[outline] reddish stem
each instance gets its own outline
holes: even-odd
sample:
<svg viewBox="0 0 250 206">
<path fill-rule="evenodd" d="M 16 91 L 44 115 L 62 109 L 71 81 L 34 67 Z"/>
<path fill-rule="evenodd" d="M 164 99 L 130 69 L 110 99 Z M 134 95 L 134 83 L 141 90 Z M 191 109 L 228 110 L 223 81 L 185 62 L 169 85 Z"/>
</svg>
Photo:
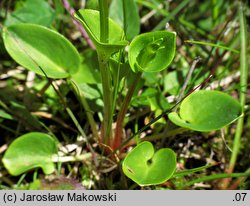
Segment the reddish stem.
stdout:
<svg viewBox="0 0 250 206">
<path fill-rule="evenodd" d="M 129 104 L 133 95 L 135 89 L 137 85 L 139 78 L 141 74 L 142 73 L 138 73 L 135 77 L 135 79 L 130 86 L 128 91 L 127 95 L 126 95 L 120 110 L 118 114 L 116 123 L 116 127 L 113 144 L 112 145 L 112 149 L 114 150 L 118 148 L 121 145 L 122 141 L 122 136 L 123 122 L 128 109 Z"/>
</svg>

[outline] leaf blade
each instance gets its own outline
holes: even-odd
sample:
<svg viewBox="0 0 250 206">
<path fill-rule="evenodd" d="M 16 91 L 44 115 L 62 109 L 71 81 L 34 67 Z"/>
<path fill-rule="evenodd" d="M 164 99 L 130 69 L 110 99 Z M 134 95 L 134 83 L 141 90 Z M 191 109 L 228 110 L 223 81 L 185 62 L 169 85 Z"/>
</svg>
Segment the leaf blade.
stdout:
<svg viewBox="0 0 250 206">
<path fill-rule="evenodd" d="M 65 78 L 74 73 L 78 70 L 80 63 L 80 59 L 79 55 L 77 51 L 74 47 L 66 38 L 54 31 L 50 30 L 45 27 L 33 24 L 17 24 L 9 27 L 5 27 L 3 33 L 4 44 L 8 52 L 13 59 L 18 63 L 26 68 L 39 74 L 45 76 L 44 71 L 48 77 L 53 78 Z"/>
<path fill-rule="evenodd" d="M 34 168 L 41 167 L 45 174 L 49 174 L 53 172 L 55 168 L 54 164 L 52 160 L 52 155 L 57 153 L 56 143 L 54 139 L 50 136 L 46 134 L 38 132 L 31 132 L 21 136 L 13 141 L 5 153 L 2 160 L 4 165 L 11 175 L 16 176 L 28 171 Z"/>
</svg>

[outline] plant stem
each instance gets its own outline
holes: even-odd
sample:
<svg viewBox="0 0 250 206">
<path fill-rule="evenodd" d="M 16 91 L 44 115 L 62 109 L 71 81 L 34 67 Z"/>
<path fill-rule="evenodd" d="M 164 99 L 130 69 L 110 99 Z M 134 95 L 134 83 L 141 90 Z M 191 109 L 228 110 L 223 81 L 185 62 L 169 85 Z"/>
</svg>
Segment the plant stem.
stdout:
<svg viewBox="0 0 250 206">
<path fill-rule="evenodd" d="M 231 186 L 226 189 L 230 190 L 236 190 L 242 182 L 247 181 L 245 180 L 249 177 L 245 176 L 243 177 L 241 177 L 236 180 L 235 181 L 235 182 L 230 185 Z M 249 168 L 244 172 L 246 173 L 250 173 L 250 168 Z"/>
<path fill-rule="evenodd" d="M 78 156 L 65 156 L 61 157 L 57 155 L 52 156 L 52 161 L 55 162 L 61 162 L 59 163 L 66 162 L 70 162 L 83 161 L 88 159 L 92 157 L 93 155 L 90 153 L 85 153 L 87 154 L 83 154 Z"/>
<path fill-rule="evenodd" d="M 240 3 L 239 8 L 240 28 L 241 43 L 240 62 L 240 103 L 242 107 L 243 108 L 244 108 L 246 101 L 247 80 L 248 76 L 248 72 L 247 53 L 247 30 L 246 21 L 244 13 L 243 5 L 244 4 Z M 229 165 L 228 171 L 229 173 L 233 172 L 237 158 L 240 148 L 241 135 L 242 135 L 244 120 L 244 116 L 240 117 L 237 123 L 236 131 L 234 140 L 233 149 Z"/>
<path fill-rule="evenodd" d="M 184 132 L 188 131 L 188 129 L 184 128 L 176 128 L 178 129 L 171 130 L 169 131 L 165 130 L 161 133 L 145 137 L 140 139 L 141 143 L 143 141 L 153 141 L 161 139 L 175 136 Z M 134 140 L 131 140 L 131 141 L 127 143 L 124 147 L 127 147 L 138 143 Z"/>
<path fill-rule="evenodd" d="M 79 97 L 81 98 L 81 101 L 85 110 L 87 116 L 91 129 L 92 132 L 94 136 L 98 143 L 99 141 L 100 143 L 100 140 L 96 126 L 96 123 L 92 114 L 94 112 L 92 112 L 86 99 L 84 96 Z"/>
<path fill-rule="evenodd" d="M 0 128 L 4 128 L 3 129 L 8 131 L 14 134 L 16 134 L 16 131 L 2 124 L 0 124 Z"/>
<path fill-rule="evenodd" d="M 100 142 L 100 138 L 98 134 L 97 128 L 96 127 L 96 123 L 92 114 L 91 110 L 87 101 L 85 97 L 84 96 L 84 95 L 78 88 L 73 81 L 70 81 L 71 84 L 73 89 L 74 89 L 75 93 L 78 94 L 79 98 L 86 113 L 89 124 L 90 124 L 91 130 L 97 142 Z"/>
<path fill-rule="evenodd" d="M 126 17 L 127 13 L 127 9 L 128 9 L 126 4 L 125 1 L 127 0 L 122 0 L 123 8 L 123 29 L 126 36 L 127 32 L 127 15 Z"/>
<path fill-rule="evenodd" d="M 103 132 L 104 142 L 106 145 L 112 137 L 112 131 L 111 133 L 112 125 L 112 91 L 111 76 L 108 63 L 109 58 L 103 51 L 99 51 L 98 54 L 99 67 L 100 69 L 102 81 L 103 94 L 104 108 Z M 108 0 L 99 0 L 100 16 L 100 41 L 103 43 L 108 43 L 109 35 L 109 15 L 108 4 Z"/>
<path fill-rule="evenodd" d="M 219 179 L 233 177 L 241 177 L 250 176 L 250 173 L 235 173 L 227 174 L 229 173 L 224 173 L 222 174 L 216 174 L 212 175 L 199 178 L 186 183 L 184 187 L 190 186 L 196 183 L 202 182 L 205 181 L 209 181 Z"/>
<path fill-rule="evenodd" d="M 166 24 L 167 23 L 171 20 L 175 18 L 175 17 L 181 10 L 185 8 L 190 1 L 191 0 L 183 0 L 185 1 L 181 1 L 181 2 L 172 12 L 167 15 L 169 16 L 165 16 L 167 17 L 163 19 L 153 30 L 154 31 L 160 30 L 164 28 Z"/>
<path fill-rule="evenodd" d="M 23 173 L 17 183 L 18 188 L 19 187 L 24 179 L 26 177 L 27 173 L 24 173 L 24 175 Z"/>
<path fill-rule="evenodd" d="M 120 82 L 119 83 L 120 77 L 121 64 L 118 64 L 117 70 L 117 74 L 115 79 L 114 82 L 113 97 L 113 101 L 112 114 L 114 114 L 116 102 L 117 100 L 118 93 Z M 124 55 L 123 51 L 120 50 L 119 53 L 119 62 L 122 62 L 122 58 Z"/>
<path fill-rule="evenodd" d="M 75 116 L 69 107 L 65 106 L 67 107 L 65 108 L 68 114 L 74 123 L 80 133 L 86 140 L 86 142 L 88 142 L 87 137 L 85 133 L 79 123 Z"/>
<path fill-rule="evenodd" d="M 135 79 L 134 80 L 130 86 L 127 94 L 124 100 L 120 110 L 118 114 L 116 124 L 116 128 L 115 135 L 112 147 L 114 149 L 118 148 L 121 144 L 122 138 L 122 133 L 123 123 L 126 113 L 128 109 L 129 104 L 132 97 L 135 89 L 137 85 L 138 80 L 140 79 L 141 74 L 140 72 L 135 75 Z"/>
<path fill-rule="evenodd" d="M 199 57 L 195 59 L 192 64 L 185 79 L 184 83 L 181 89 L 179 96 L 177 100 L 177 102 L 182 101 L 180 100 L 184 97 L 185 93 L 186 90 L 189 82 L 194 71 L 196 67 L 196 66 L 201 59 L 200 57 Z M 177 106 L 174 110 L 175 111 L 177 110 Z"/>
<path fill-rule="evenodd" d="M 102 81 L 103 94 L 104 108 L 103 130 L 104 144 L 108 143 L 109 139 L 113 138 L 112 137 L 112 133 L 111 131 L 112 125 L 112 92 L 113 94 L 112 90 L 111 77 L 109 68 L 108 64 L 108 60 L 105 58 L 105 54 L 102 54 L 98 53 L 98 58 Z"/>
<path fill-rule="evenodd" d="M 215 48 L 219 48 L 223 50 L 229 51 L 237 54 L 241 53 L 237 50 L 223 45 L 211 43 L 209 42 L 196 41 L 192 40 L 187 40 L 183 41 L 186 43 L 190 43 L 200 45 L 210 46 Z"/>
<path fill-rule="evenodd" d="M 109 35 L 109 24 L 108 19 L 109 21 L 109 15 L 108 0 L 99 0 L 100 16 L 100 41 L 104 43 L 108 43 Z"/>
</svg>

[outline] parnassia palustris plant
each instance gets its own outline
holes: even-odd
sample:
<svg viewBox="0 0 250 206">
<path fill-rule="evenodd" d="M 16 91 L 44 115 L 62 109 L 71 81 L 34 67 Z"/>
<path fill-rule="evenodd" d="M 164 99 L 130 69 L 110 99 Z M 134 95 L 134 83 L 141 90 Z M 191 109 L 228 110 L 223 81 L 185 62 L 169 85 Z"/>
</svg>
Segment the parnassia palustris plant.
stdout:
<svg viewBox="0 0 250 206">
<path fill-rule="evenodd" d="M 74 83 L 80 94 L 85 109 L 89 112 L 84 98 L 88 95 L 84 90 L 85 84 L 102 84 L 102 89 L 93 96 L 104 99 L 101 103 L 103 109 L 102 132 L 104 138 L 100 141 L 113 149 L 120 147 L 124 138 L 122 134 L 124 119 L 130 105 L 130 102 L 136 87 L 136 82 L 143 72 L 154 74 L 167 69 L 173 60 L 176 52 L 176 33 L 168 31 L 155 31 L 137 35 L 139 30 L 138 21 L 136 28 L 126 27 L 131 17 L 128 16 L 128 10 L 123 9 L 123 24 L 119 24 L 110 18 L 107 11 L 107 1 L 98 1 L 106 4 L 99 7 L 100 11 L 85 9 L 81 9 L 74 15 L 85 29 L 97 50 L 90 52 L 86 51 L 82 52 L 83 58 L 82 66 L 80 63 L 80 56 L 76 49 L 65 37 L 54 31 L 42 26 L 31 24 L 21 24 L 11 25 L 3 29 L 3 36 L 4 44 L 8 52 L 15 61 L 31 71 L 49 78 L 66 78 Z M 228 95 L 218 91 L 199 91 L 191 94 L 181 103 L 179 113 L 173 112 L 168 115 L 169 119 L 178 126 L 197 131 L 207 132 L 220 129 L 231 123 L 242 114 L 242 109 L 238 102 Z M 149 142 L 141 142 L 126 157 L 121 165 L 125 175 L 141 186 L 160 184 L 171 178 L 175 172 L 176 164 L 176 155 L 170 148 L 164 148 L 155 152 L 153 145 Z M 12 175 L 18 175 L 36 167 L 41 167 L 45 174 L 53 173 L 54 165 L 51 157 L 57 153 L 54 140 L 48 135 L 41 133 L 29 133 L 16 139 L 10 146 L 4 156 L 3 162 L 5 166 Z M 119 89 L 122 85 L 118 84 L 123 81 L 124 85 L 128 83 L 126 75 L 122 76 L 123 80 L 119 77 L 121 68 L 131 69 L 130 75 L 135 79 L 129 86 L 127 94 Z M 124 6 L 132 5 L 134 17 L 138 16 L 134 1 L 123 1 Z M 117 109 L 119 109 L 117 116 L 115 138 L 112 130 L 113 117 Z M 123 100 L 120 106 L 115 105 L 118 95 Z M 25 165 L 20 160 L 20 151 L 25 151 L 21 157 L 25 157 Z M 98 75 L 95 76 L 93 71 L 89 72 L 92 68 L 96 68 Z M 42 146 L 35 154 L 35 145 Z M 119 78 L 113 79 L 115 73 Z M 128 52 L 124 49 L 128 45 Z M 117 95 L 118 91 L 122 93 Z"/>
</svg>

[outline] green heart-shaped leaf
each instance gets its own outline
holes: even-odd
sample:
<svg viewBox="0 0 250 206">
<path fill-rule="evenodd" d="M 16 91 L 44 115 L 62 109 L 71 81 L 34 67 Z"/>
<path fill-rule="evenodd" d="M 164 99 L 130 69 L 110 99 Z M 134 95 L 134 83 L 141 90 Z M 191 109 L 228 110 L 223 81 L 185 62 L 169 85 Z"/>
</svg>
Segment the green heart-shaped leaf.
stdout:
<svg viewBox="0 0 250 206">
<path fill-rule="evenodd" d="M 171 121 L 177 125 L 186 128 L 197 131 L 201 131 L 206 132 L 220 129 L 236 120 L 242 113 L 242 108 L 238 101 L 233 98 L 227 94 L 222 92 L 216 91 L 204 91 L 200 91 L 194 92 L 186 98 L 183 101 L 180 106 L 179 116 L 176 112 L 171 112 L 168 116 Z"/>
<path fill-rule="evenodd" d="M 78 70 L 80 63 L 80 56 L 75 48 L 66 38 L 54 31 L 50 30 L 45 27 L 39 25 L 29 24 L 17 24 L 9 27 L 4 28 L 3 32 L 3 36 L 4 44 L 7 50 L 10 55 L 16 62 L 30 70 L 44 76 L 43 70 L 49 78 L 65 78 L 74 73 Z"/>
<path fill-rule="evenodd" d="M 130 46 L 128 55 L 129 57 L 129 63 L 131 67 L 134 72 L 142 71 L 147 72 L 158 72 L 165 69 L 169 66 L 173 59 L 175 54 L 176 40 L 176 34 L 172 32 L 162 31 L 157 31 L 155 32 L 151 32 L 142 34 L 134 38 Z"/>
<path fill-rule="evenodd" d="M 111 19 L 109 19 L 109 43 L 102 43 L 100 40 L 100 18 L 99 11 L 87 9 L 80 9 L 75 15 L 76 18 L 80 21 L 87 32 L 89 36 L 95 45 L 97 50 L 98 51 L 104 53 L 106 56 L 106 58 L 109 58 L 111 54 L 115 53 L 128 44 L 128 42 L 121 39 L 124 39 L 124 32 L 122 28 L 114 21 Z"/>
<path fill-rule="evenodd" d="M 8 149 L 5 153 L 2 161 L 4 165 L 11 175 L 17 176 L 29 170 L 34 168 L 41 167 L 45 174 L 49 174 L 53 172 L 55 168 L 54 164 L 52 160 L 52 155 L 57 153 L 56 141 L 50 136 L 46 134 L 37 132 L 32 132 L 21 136 L 14 140 L 11 144 Z"/>
<path fill-rule="evenodd" d="M 142 142 L 135 147 L 126 157 L 123 162 L 122 167 L 124 174 L 141 186 L 150 185 L 160 184 L 168 180 L 172 176 L 175 171 L 176 167 L 176 155 L 172 150 L 167 148 L 161 149 L 155 153 L 153 146 L 150 142 Z"/>
</svg>

